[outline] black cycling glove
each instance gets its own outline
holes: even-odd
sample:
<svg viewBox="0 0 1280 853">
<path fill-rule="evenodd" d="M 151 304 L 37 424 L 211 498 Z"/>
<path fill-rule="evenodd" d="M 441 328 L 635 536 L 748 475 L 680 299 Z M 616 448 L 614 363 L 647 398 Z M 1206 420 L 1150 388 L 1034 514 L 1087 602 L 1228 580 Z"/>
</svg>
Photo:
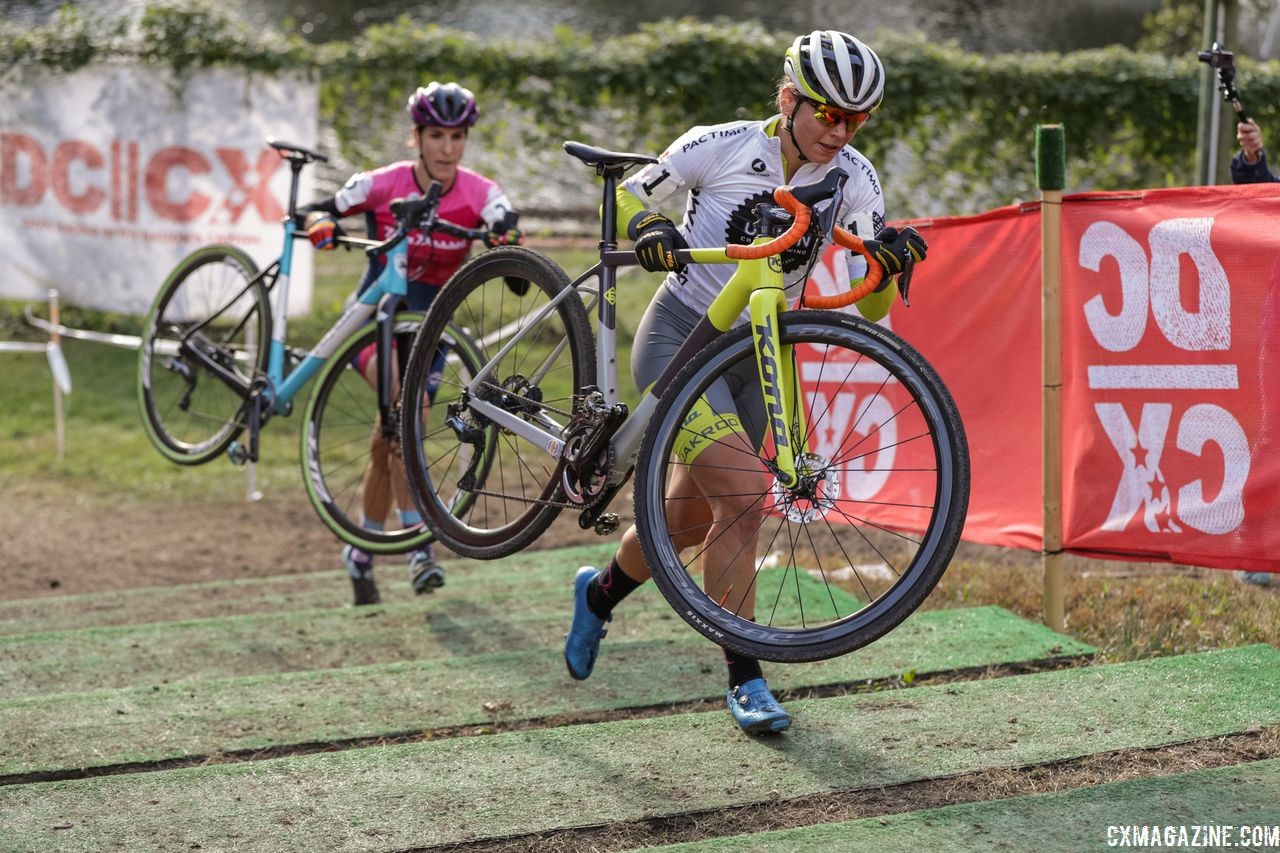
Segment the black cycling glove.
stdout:
<svg viewBox="0 0 1280 853">
<path fill-rule="evenodd" d="M 483 241 L 487 248 L 523 244 L 524 234 L 518 227 L 519 214 L 514 211 L 508 211 L 502 220 L 495 224 L 486 232 Z M 517 277 L 505 276 L 504 281 L 508 289 L 516 295 L 522 297 L 528 292 L 530 285 L 528 280 Z"/>
<path fill-rule="evenodd" d="M 676 259 L 675 250 L 688 249 L 688 244 L 671 220 L 659 213 L 646 211 L 637 217 L 628 229 L 636 236 L 634 250 L 641 267 L 650 272 L 682 271 L 686 265 Z"/>
<path fill-rule="evenodd" d="M 876 236 L 876 240 L 864 240 L 866 248 L 877 260 L 885 270 L 887 278 L 901 273 L 904 269 L 908 257 L 919 263 L 926 258 L 927 244 L 923 237 L 912 227 L 908 226 L 900 230 L 892 227 L 883 228 Z"/>
</svg>

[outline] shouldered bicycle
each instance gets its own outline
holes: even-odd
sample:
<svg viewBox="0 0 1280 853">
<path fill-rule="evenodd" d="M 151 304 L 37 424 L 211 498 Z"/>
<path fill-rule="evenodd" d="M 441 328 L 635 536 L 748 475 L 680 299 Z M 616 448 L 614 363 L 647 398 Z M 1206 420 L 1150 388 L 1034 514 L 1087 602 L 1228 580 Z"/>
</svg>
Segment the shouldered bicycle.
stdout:
<svg viewBox="0 0 1280 853">
<path fill-rule="evenodd" d="M 352 301 L 310 352 L 302 352 L 287 345 L 287 304 L 294 240 L 307 238 L 296 223 L 299 175 L 307 164 L 327 161 L 322 155 L 289 143 L 267 140 L 290 164 L 292 175 L 282 254 L 261 272 L 246 252 L 230 244 L 201 247 L 182 261 L 161 286 L 146 320 L 136 376 L 143 424 L 155 447 L 169 460 L 182 465 L 203 464 L 225 453 L 237 464 L 258 460 L 260 431 L 273 416 L 291 414 L 296 397 L 314 378 L 317 387 L 307 403 L 301 445 L 303 477 L 309 499 L 324 523 L 341 539 L 370 553 L 398 553 L 421 548 L 435 537 L 423 524 L 374 532 L 360 525 L 361 481 L 375 451 L 371 437 L 377 431 L 399 447 L 398 408 L 393 369 L 402 368 L 423 313 L 405 310 L 407 237 L 413 230 L 440 231 L 467 239 L 484 239 L 483 231 L 463 228 L 436 217 L 441 186 L 435 182 L 421 198 L 399 200 L 391 205 L 399 226 L 382 242 L 339 236 L 341 245 L 388 258 L 381 276 Z M 479 367 L 477 349 L 463 331 L 448 323 L 431 368 L 448 379 L 445 389 L 465 387 Z M 350 367 L 355 356 L 370 346 L 376 346 L 379 369 L 375 388 Z M 447 389 L 440 403 L 450 403 Z"/>
<path fill-rule="evenodd" d="M 563 509 L 577 510 L 581 527 L 610 534 L 619 522 L 606 508 L 634 471 L 637 534 L 648 566 L 662 594 L 692 627 L 722 646 L 765 660 L 800 661 L 834 657 L 874 641 L 911 613 L 935 585 L 955 550 L 968 508 L 969 463 L 963 427 L 953 401 L 935 371 L 914 349 L 884 327 L 835 311 L 789 310 L 778 255 L 812 231 L 868 258 L 868 277 L 843 296 L 806 299 L 808 306 L 836 309 L 872 292 L 884 272 L 855 235 L 837 225 L 835 202 L 848 175 L 834 168 L 820 183 L 775 191 L 777 205 L 760 205 L 754 244 L 690 249 L 678 254 L 684 263 L 737 263 L 737 270 L 633 413 L 619 400 L 616 356 L 617 268 L 636 263 L 633 252 L 617 250 L 614 199 L 617 182 L 628 169 L 656 159 L 569 142 L 565 149 L 604 177 L 600 262 L 573 281 L 552 261 L 523 247 L 501 248 L 475 257 L 443 288 L 417 335 L 405 374 L 403 409 L 410 413 L 424 404 L 431 356 L 454 321 L 482 340 L 481 365 L 448 406 L 432 406 L 430 418 L 402 418 L 402 443 L 411 492 L 428 524 L 444 544 L 463 555 L 489 559 L 513 553 L 536 539 Z M 522 304 L 510 303 L 501 282 L 514 276 L 532 283 Z M 715 403 L 724 384 L 746 394 L 748 412 Z M 857 605 L 832 590 L 837 582 L 856 594 Z M 593 338 L 587 307 L 597 308 L 597 335 Z M 737 324 L 745 308 L 751 322 Z"/>
</svg>

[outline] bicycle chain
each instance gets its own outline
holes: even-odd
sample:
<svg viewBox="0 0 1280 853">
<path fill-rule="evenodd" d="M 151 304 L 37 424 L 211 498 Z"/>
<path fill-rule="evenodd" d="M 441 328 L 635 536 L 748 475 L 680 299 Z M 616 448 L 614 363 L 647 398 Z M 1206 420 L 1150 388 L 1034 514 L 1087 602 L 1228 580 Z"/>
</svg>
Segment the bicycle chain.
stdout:
<svg viewBox="0 0 1280 853">
<path fill-rule="evenodd" d="M 519 497 L 512 495 L 480 489 L 466 490 L 471 494 L 496 497 L 506 500 L 510 500 L 564 509 L 581 509 L 586 508 L 586 504 L 576 504 L 569 502 L 560 502 L 543 499 L 536 499 Z"/>
<path fill-rule="evenodd" d="M 527 404 L 535 405 L 543 409 L 568 418 L 572 418 L 572 412 L 559 409 L 542 401 L 536 400 L 513 393 L 502 386 L 489 382 L 483 382 L 482 387 L 502 394 L 506 394 L 516 398 Z M 580 398 L 576 396 L 573 399 L 576 404 Z"/>
<path fill-rule="evenodd" d="M 511 500 L 563 509 L 584 509 L 589 504 L 577 504 L 566 501 L 557 501 L 519 497 L 507 494 L 482 489 L 466 490 L 474 495 L 495 497 L 506 500 Z M 543 409 L 568 418 L 572 418 L 572 412 L 561 410 L 542 401 L 537 401 L 514 394 L 519 399 L 538 406 Z M 483 387 L 506 394 L 512 393 L 502 387 L 491 382 L 483 382 Z M 581 399 L 575 395 L 574 401 L 575 405 Z"/>
</svg>

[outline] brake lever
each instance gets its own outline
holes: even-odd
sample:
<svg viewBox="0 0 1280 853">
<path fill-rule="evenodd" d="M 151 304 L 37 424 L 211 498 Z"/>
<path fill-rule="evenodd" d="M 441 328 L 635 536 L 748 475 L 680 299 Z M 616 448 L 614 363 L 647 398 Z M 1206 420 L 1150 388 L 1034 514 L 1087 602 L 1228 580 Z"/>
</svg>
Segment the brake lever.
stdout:
<svg viewBox="0 0 1280 853">
<path fill-rule="evenodd" d="M 826 209 L 816 217 L 816 226 L 826 243 L 834 243 L 834 230 L 838 222 L 839 211 L 843 200 L 843 189 L 848 180 L 848 175 L 837 169 L 839 176 L 835 182 L 835 190 Z"/>
<path fill-rule="evenodd" d="M 915 265 L 915 259 L 909 252 L 907 256 L 904 260 L 903 270 L 899 277 L 898 284 L 899 291 L 903 302 L 906 307 L 910 307 L 908 295 L 910 285 Z"/>
</svg>

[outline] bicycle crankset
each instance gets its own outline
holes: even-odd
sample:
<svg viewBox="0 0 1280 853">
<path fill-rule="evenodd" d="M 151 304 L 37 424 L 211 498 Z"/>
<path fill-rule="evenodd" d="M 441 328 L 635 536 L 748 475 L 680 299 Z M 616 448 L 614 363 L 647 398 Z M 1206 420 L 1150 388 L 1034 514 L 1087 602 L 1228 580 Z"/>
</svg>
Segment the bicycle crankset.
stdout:
<svg viewBox="0 0 1280 853">
<path fill-rule="evenodd" d="M 562 486 L 571 503 L 591 507 L 606 493 L 609 479 L 614 469 L 615 459 L 609 440 L 628 415 L 626 404 L 607 405 L 603 394 L 594 386 L 587 386 L 582 390 L 567 428 L 562 457 L 567 462 L 562 473 Z"/>
<path fill-rule="evenodd" d="M 613 451 L 606 445 L 596 459 L 579 459 L 578 455 L 590 444 L 594 432 L 599 429 L 598 425 L 583 425 L 573 429 L 565 443 L 563 454 L 566 459 L 575 460 L 564 466 L 562 474 L 562 483 L 566 496 L 571 503 L 586 506 L 593 504 L 604 492 L 608 483 L 608 474 L 613 469 Z"/>
</svg>

